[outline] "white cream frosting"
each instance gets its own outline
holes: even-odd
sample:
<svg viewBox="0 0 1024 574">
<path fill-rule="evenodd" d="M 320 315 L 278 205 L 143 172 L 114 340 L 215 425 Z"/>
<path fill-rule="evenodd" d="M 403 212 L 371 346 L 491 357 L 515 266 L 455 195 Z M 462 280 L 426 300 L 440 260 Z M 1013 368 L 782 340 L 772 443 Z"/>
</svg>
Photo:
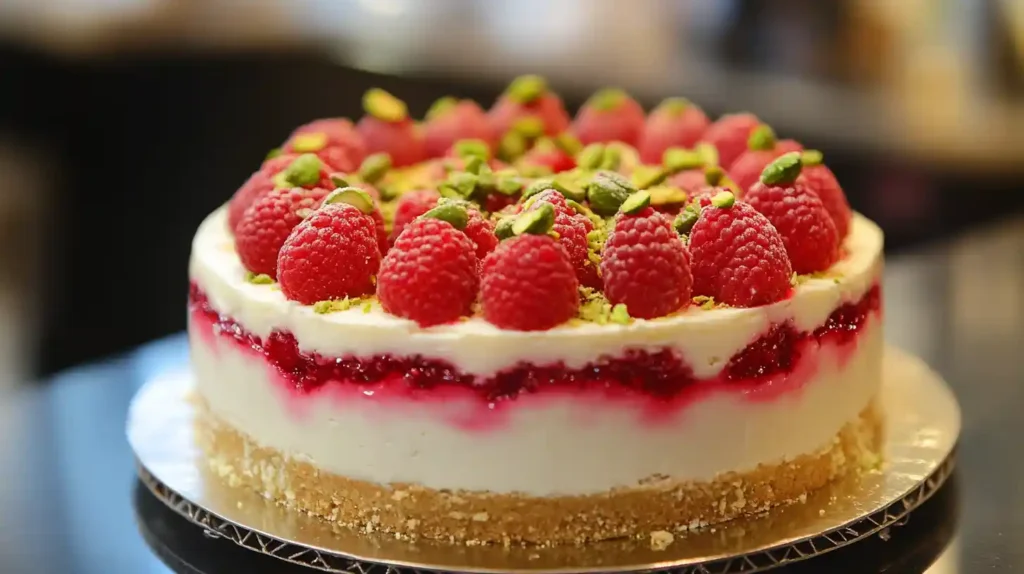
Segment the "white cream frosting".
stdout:
<svg viewBox="0 0 1024 574">
<path fill-rule="evenodd" d="M 792 297 L 771 305 L 747 309 L 729 308 L 706 310 L 693 307 L 674 316 L 652 320 L 637 320 L 627 325 L 574 322 L 542 332 L 517 332 L 498 329 L 477 316 L 454 324 L 422 329 L 413 322 L 387 314 L 375 304 L 368 313 L 359 308 L 319 315 L 309 307 L 287 300 L 276 286 L 248 283 L 226 224 L 226 209 L 222 208 L 206 218 L 194 238 L 189 275 L 207 295 L 213 308 L 237 321 L 247 330 L 265 339 L 275 328 L 293 333 L 301 349 L 330 356 L 416 355 L 445 360 L 463 372 L 485 377 L 525 361 L 540 365 L 562 362 L 569 368 L 579 368 L 606 356 L 618 356 L 627 348 L 657 350 L 672 348 L 689 361 L 697 378 L 717 375 L 730 357 L 764 333 L 771 324 L 790 320 L 800 331 L 819 327 L 839 305 L 858 299 L 881 278 L 883 234 L 874 223 L 856 214 L 844 246 L 848 254 L 830 270 L 827 277 L 808 278 L 798 285 Z"/>
</svg>

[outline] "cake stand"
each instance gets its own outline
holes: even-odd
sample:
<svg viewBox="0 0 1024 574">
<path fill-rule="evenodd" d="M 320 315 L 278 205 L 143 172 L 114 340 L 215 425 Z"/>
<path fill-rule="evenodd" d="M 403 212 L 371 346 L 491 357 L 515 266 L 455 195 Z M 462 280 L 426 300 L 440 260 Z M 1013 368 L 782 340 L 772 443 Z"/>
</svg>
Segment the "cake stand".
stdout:
<svg viewBox="0 0 1024 574">
<path fill-rule="evenodd" d="M 839 481 L 809 496 L 806 500 L 753 517 L 677 535 L 668 547 L 652 546 L 651 540 L 617 540 L 588 545 L 549 548 L 452 545 L 426 541 L 406 542 L 382 535 L 357 533 L 278 506 L 252 492 L 230 486 L 206 472 L 193 439 L 192 379 L 184 372 L 148 382 L 136 395 L 128 412 L 127 435 L 138 462 L 139 480 L 160 500 L 211 537 L 223 538 L 256 552 L 324 571 L 349 574 L 395 574 L 421 572 L 530 573 L 664 572 L 674 574 L 720 574 L 758 572 L 808 559 L 874 536 L 887 540 L 893 527 L 903 526 L 913 511 L 932 496 L 951 475 L 955 462 L 955 446 L 960 427 L 960 411 L 954 396 L 942 380 L 919 359 L 889 347 L 885 355 L 881 401 L 888 418 L 883 469 Z"/>
</svg>

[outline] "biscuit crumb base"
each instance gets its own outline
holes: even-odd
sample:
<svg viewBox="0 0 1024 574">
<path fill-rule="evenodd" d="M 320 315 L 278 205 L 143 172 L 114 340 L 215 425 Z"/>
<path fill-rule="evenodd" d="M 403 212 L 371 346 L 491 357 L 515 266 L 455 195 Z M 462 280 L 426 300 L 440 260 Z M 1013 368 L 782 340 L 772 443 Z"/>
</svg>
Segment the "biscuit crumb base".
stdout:
<svg viewBox="0 0 1024 574">
<path fill-rule="evenodd" d="M 252 489 L 290 509 L 305 512 L 344 527 L 368 533 L 387 533 L 401 539 L 426 538 L 464 544 L 542 545 L 579 544 L 621 537 L 649 537 L 652 549 L 662 550 L 673 543 L 673 531 L 678 533 L 748 515 L 758 515 L 775 506 L 805 500 L 808 493 L 840 477 L 877 466 L 881 452 L 883 421 L 881 410 L 873 403 L 840 431 L 826 448 L 775 465 L 762 465 L 750 472 L 726 473 L 709 482 L 683 482 L 663 477 L 647 478 L 634 487 L 617 488 L 607 492 L 578 496 L 536 497 L 513 493 L 437 490 L 412 484 L 382 485 L 331 474 L 257 443 L 209 413 L 200 399 L 196 436 L 210 469 L 230 486 Z"/>
</svg>

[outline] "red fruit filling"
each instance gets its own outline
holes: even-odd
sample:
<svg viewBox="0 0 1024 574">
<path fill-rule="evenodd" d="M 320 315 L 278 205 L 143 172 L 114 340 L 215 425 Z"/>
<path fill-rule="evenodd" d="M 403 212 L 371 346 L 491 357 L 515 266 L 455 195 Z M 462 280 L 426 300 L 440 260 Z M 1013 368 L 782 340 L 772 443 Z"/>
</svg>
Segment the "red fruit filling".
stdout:
<svg viewBox="0 0 1024 574">
<path fill-rule="evenodd" d="M 464 373 L 445 361 L 416 356 L 328 357 L 299 350 L 293 334 L 275 331 L 265 341 L 248 331 L 232 319 L 221 315 L 211 307 L 206 296 L 196 284 L 191 283 L 189 296 L 191 316 L 209 324 L 215 334 L 233 339 L 239 344 L 263 356 L 299 394 L 311 393 L 326 384 L 372 385 L 377 384 L 401 385 L 414 395 L 432 389 L 462 387 L 490 404 L 514 399 L 520 395 L 543 392 L 595 391 L 604 393 L 625 392 L 658 400 L 675 399 L 682 395 L 723 388 L 752 393 L 795 371 L 802 355 L 826 342 L 841 346 L 853 343 L 871 315 L 881 311 L 881 288 L 876 284 L 858 301 L 847 303 L 834 310 L 825 323 L 812 331 L 799 332 L 789 323 L 776 324 L 765 334 L 734 355 L 720 375 L 710 380 L 697 380 L 686 360 L 670 349 L 655 351 L 630 349 L 623 356 L 604 359 L 581 368 L 568 368 L 561 364 L 541 365 L 522 363 L 490 377 L 479 377 Z"/>
</svg>

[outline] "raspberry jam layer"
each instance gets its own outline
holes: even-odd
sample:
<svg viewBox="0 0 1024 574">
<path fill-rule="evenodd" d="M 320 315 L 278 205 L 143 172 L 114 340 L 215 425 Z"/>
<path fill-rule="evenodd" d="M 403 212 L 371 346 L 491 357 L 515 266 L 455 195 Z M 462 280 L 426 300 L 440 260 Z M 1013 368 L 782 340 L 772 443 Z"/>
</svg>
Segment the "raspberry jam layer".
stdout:
<svg viewBox="0 0 1024 574">
<path fill-rule="evenodd" d="M 840 360 L 855 349 L 858 337 L 871 315 L 881 312 L 880 287 L 876 284 L 859 299 L 836 308 L 826 322 L 812 331 L 799 331 L 789 322 L 774 324 L 767 332 L 731 357 L 718 375 L 710 379 L 697 379 L 686 359 L 672 349 L 652 350 L 628 349 L 619 357 L 604 358 L 578 369 L 559 364 L 538 365 L 523 363 L 488 377 L 468 375 L 446 361 L 417 356 L 332 357 L 301 351 L 293 334 L 275 330 L 264 340 L 212 308 L 204 292 L 194 282 L 190 289 L 189 305 L 194 328 L 233 340 L 236 344 L 263 357 L 279 374 L 294 394 L 312 394 L 326 385 L 353 385 L 364 394 L 395 396 L 402 395 L 414 399 L 439 398 L 457 390 L 475 395 L 492 409 L 523 396 L 545 393 L 595 392 L 607 396 L 646 397 L 656 403 L 674 403 L 699 394 L 722 391 L 742 392 L 754 400 L 766 400 L 802 385 L 813 376 L 801 359 L 828 344 L 838 349 Z"/>
</svg>

